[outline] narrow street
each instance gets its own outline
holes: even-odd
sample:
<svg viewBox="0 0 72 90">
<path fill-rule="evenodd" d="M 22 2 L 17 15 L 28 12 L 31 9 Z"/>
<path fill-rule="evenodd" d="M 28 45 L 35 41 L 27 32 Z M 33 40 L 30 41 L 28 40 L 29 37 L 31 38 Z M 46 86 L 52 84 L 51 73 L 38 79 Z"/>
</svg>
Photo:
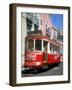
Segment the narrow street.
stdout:
<svg viewBox="0 0 72 90">
<path fill-rule="evenodd" d="M 45 76 L 58 75 L 62 75 L 63 73 L 63 63 L 61 62 L 58 66 L 52 65 L 49 67 L 47 67 L 38 71 L 37 73 L 32 73 L 32 71 L 30 70 L 26 71 L 22 71 L 22 77 L 26 77 L 37 76 Z"/>
</svg>

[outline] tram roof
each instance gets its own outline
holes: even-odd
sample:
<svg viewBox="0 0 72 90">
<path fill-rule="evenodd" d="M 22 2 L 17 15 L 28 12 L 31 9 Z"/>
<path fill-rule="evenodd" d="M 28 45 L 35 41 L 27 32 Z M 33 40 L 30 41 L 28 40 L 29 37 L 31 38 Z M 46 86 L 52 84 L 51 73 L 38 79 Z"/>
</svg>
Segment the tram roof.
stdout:
<svg viewBox="0 0 72 90">
<path fill-rule="evenodd" d="M 62 45 L 57 42 L 58 41 L 53 40 L 46 36 L 38 35 L 30 35 L 25 38 L 27 39 L 33 39 L 34 41 L 34 39 L 38 40 L 42 40 L 47 41 L 57 46 L 61 46 Z"/>
</svg>

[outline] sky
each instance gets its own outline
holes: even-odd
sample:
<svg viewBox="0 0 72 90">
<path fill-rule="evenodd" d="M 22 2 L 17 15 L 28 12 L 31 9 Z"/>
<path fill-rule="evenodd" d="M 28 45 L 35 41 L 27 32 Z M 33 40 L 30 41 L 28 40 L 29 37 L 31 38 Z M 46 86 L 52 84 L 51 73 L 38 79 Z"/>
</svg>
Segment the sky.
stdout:
<svg viewBox="0 0 72 90">
<path fill-rule="evenodd" d="M 53 26 L 54 26 L 59 30 L 63 30 L 63 15 L 61 14 L 50 14 Z"/>
</svg>

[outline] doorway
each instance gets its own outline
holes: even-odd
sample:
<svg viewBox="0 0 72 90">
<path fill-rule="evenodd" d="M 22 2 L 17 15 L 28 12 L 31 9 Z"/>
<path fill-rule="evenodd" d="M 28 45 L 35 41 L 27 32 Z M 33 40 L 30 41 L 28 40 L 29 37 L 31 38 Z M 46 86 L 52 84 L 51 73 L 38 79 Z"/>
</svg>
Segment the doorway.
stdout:
<svg viewBox="0 0 72 90">
<path fill-rule="evenodd" d="M 44 54 L 44 59 L 47 64 L 48 61 L 48 42 L 46 41 L 43 42 Z"/>
</svg>

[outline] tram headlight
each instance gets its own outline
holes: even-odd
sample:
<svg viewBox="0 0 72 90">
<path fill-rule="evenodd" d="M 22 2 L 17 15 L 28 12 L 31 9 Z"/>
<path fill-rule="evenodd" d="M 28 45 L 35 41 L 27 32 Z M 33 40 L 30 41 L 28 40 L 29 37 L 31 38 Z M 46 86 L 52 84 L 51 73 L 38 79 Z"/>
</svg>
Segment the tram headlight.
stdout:
<svg viewBox="0 0 72 90">
<path fill-rule="evenodd" d="M 35 63 L 38 65 L 40 65 L 40 62 Z"/>
</svg>

